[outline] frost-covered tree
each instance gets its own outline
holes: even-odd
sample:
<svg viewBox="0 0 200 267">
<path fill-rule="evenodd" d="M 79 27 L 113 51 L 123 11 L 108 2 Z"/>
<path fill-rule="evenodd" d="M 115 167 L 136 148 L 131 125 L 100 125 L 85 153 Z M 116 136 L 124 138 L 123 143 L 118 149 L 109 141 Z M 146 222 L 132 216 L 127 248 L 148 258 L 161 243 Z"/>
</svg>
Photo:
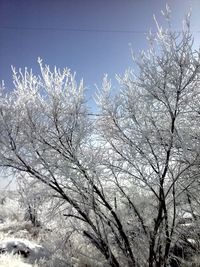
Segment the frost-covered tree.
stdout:
<svg viewBox="0 0 200 267">
<path fill-rule="evenodd" d="M 102 117 L 99 121 L 99 126 L 101 130 L 102 142 L 104 141 L 108 149 L 107 157 L 104 158 L 104 165 L 119 195 L 125 199 L 130 208 L 130 212 L 137 218 L 144 237 L 148 243 L 148 266 L 168 266 L 172 252 L 171 248 L 175 240 L 180 238 L 175 235 L 181 207 L 178 203 L 184 199 L 187 192 L 192 199 L 192 192 L 195 188 L 199 193 L 199 153 L 200 149 L 199 144 L 199 131 L 200 71 L 200 51 L 193 50 L 193 40 L 190 30 L 189 15 L 184 22 L 183 31 L 179 33 L 173 32 L 170 28 L 170 11 L 168 7 L 164 14 L 168 22 L 169 27 L 165 30 L 157 24 L 157 35 L 150 34 L 149 38 L 150 46 L 149 50 L 140 54 L 135 60 L 138 70 L 137 72 L 127 71 L 123 77 L 117 77 L 122 88 L 113 100 L 111 82 L 105 77 L 103 84 L 103 90 L 97 98 L 102 110 Z M 148 196 L 149 200 L 146 204 L 149 208 L 150 214 L 145 212 L 137 202 L 136 191 L 142 196 Z M 135 227 L 132 222 L 131 228 L 133 232 Z"/>
<path fill-rule="evenodd" d="M 39 60 L 41 71 L 40 77 L 34 75 L 26 70 L 24 74 L 21 71 L 17 72 L 13 68 L 13 77 L 15 89 L 9 96 L 1 95 L 0 120 L 0 162 L 1 166 L 10 168 L 18 172 L 26 173 L 33 179 L 37 179 L 44 184 L 46 184 L 46 188 L 53 197 L 61 200 L 65 208 L 65 214 L 66 219 L 73 219 L 75 229 L 83 234 L 105 257 L 111 266 L 119 266 L 117 255 L 112 249 L 108 240 L 113 236 L 117 239 L 125 261 L 136 264 L 130 242 L 124 230 L 120 219 L 114 210 L 109 198 L 105 195 L 102 183 L 99 178 L 100 169 L 97 168 L 98 162 L 98 148 L 94 147 L 93 130 L 93 125 L 87 114 L 88 112 L 85 104 L 83 83 L 77 84 L 74 76 L 68 69 L 60 70 L 55 68 L 52 73 L 48 66 L 43 66 L 41 60 Z"/>
<path fill-rule="evenodd" d="M 26 180 L 26 175 L 22 174 L 24 175 L 18 177 L 17 180 L 17 191 L 19 194 L 19 202 L 22 209 L 24 209 L 24 217 L 25 221 L 30 221 L 34 227 L 42 227 L 41 218 L 43 214 L 43 210 L 47 209 L 47 206 L 45 209 L 45 205 L 47 201 L 48 197 L 48 196 L 44 187 L 42 182 L 35 179 L 30 179 L 29 175 L 27 179 Z"/>
<path fill-rule="evenodd" d="M 83 83 L 77 84 L 75 77 L 68 69 L 61 70 L 56 68 L 52 71 L 39 60 L 41 75 L 37 76 L 30 71 L 18 72 L 13 68 L 14 91 L 7 95 L 2 91 L 0 99 L 0 165 L 5 168 L 10 168 L 43 183 L 49 195 L 58 200 L 63 211 L 63 215 L 77 233 L 81 234 L 86 240 L 102 254 L 109 265 L 114 267 L 125 266 L 169 266 L 173 256 L 172 248 L 176 240 L 182 202 L 190 198 L 191 206 L 193 193 L 199 191 L 199 142 L 200 136 L 198 124 L 199 120 L 200 100 L 199 80 L 200 76 L 200 51 L 193 51 L 193 40 L 190 31 L 189 19 L 187 16 L 182 33 L 174 33 L 170 28 L 163 30 L 157 23 L 158 33 L 149 35 L 150 49 L 135 59 L 138 69 L 135 73 L 129 69 L 123 77 L 117 77 L 122 90 L 112 98 L 111 83 L 106 77 L 103 82 L 103 88 L 97 98 L 101 111 L 96 121 L 91 119 L 85 102 Z M 164 16 L 169 21 L 170 11 L 168 7 Z"/>
</svg>

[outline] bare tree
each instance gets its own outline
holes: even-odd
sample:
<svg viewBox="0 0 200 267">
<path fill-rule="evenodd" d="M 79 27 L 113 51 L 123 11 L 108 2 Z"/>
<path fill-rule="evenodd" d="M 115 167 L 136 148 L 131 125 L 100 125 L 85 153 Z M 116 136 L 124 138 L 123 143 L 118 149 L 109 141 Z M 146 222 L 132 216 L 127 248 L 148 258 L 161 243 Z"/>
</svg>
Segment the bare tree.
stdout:
<svg viewBox="0 0 200 267">
<path fill-rule="evenodd" d="M 30 179 L 29 175 L 27 179 L 25 175 L 24 175 L 22 176 L 17 177 L 17 191 L 19 194 L 19 201 L 20 205 L 24 210 L 24 217 L 25 221 L 30 221 L 33 226 L 38 228 L 42 227 L 41 220 L 41 215 L 42 211 L 44 208 L 45 201 L 47 200 L 47 197 L 45 193 L 45 188 L 43 188 L 43 184 L 38 181 L 38 180 L 34 179 Z"/>
<path fill-rule="evenodd" d="M 135 260 L 129 239 L 118 216 L 109 200 L 108 195 L 105 195 L 103 187 L 98 175 L 101 169 L 96 168 L 98 161 L 96 156 L 99 149 L 91 145 L 94 143 L 92 122 L 88 116 L 88 112 L 86 107 L 83 93 L 84 91 L 83 83 L 77 84 L 74 77 L 67 68 L 62 71 L 57 68 L 52 73 L 48 66 L 43 66 L 40 59 L 41 77 L 36 76 L 26 70 L 24 74 L 20 71 L 18 74 L 13 68 L 13 75 L 15 90 L 8 96 L 1 96 L 0 120 L 1 120 L 0 133 L 0 144 L 1 148 L 0 157 L 1 166 L 11 168 L 18 172 L 24 172 L 31 177 L 43 182 L 55 198 L 62 199 L 65 204 L 67 211 L 64 216 L 69 219 L 79 220 L 79 227 L 83 234 L 105 257 L 111 266 L 120 266 L 117 253 L 114 252 L 109 240 L 115 238 L 120 248 L 120 252 L 124 257 L 124 262 L 131 266 L 135 266 Z"/>
<path fill-rule="evenodd" d="M 157 24 L 157 35 L 149 34 L 150 49 L 146 52 L 142 52 L 134 61 L 138 67 L 138 72 L 127 71 L 123 77 L 118 77 L 122 90 L 113 98 L 111 88 L 111 82 L 105 77 L 102 91 L 98 96 L 97 100 L 102 110 L 102 118 L 98 120 L 101 130 L 102 142 L 104 141 L 109 151 L 104 161 L 105 168 L 109 169 L 112 177 L 113 186 L 117 187 L 119 193 L 128 203 L 133 214 L 137 217 L 144 235 L 149 244 L 148 253 L 148 266 L 168 266 L 174 234 L 178 221 L 177 203 L 185 193 L 195 185 L 199 189 L 198 179 L 199 175 L 199 133 L 198 124 L 199 120 L 200 80 L 200 51 L 193 51 L 193 39 L 190 32 L 189 15 L 184 22 L 184 27 L 181 33 L 173 32 L 170 28 L 170 11 L 168 6 L 165 15 L 169 26 L 165 31 Z M 145 204 L 151 209 L 151 215 L 145 214 L 137 202 L 134 192 L 140 192 L 140 196 L 149 195 L 149 203 Z"/>
</svg>

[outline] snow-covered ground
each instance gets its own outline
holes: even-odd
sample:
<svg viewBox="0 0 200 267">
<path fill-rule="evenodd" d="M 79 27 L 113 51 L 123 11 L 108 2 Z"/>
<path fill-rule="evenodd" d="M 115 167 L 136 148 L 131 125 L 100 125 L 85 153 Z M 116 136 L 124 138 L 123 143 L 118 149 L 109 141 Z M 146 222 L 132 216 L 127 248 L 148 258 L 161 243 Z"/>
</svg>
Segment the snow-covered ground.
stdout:
<svg viewBox="0 0 200 267">
<path fill-rule="evenodd" d="M 22 258 L 20 258 L 22 257 L 18 255 L 14 255 L 7 253 L 9 254 L 5 254 L 1 255 L 0 260 L 0 267 L 38 267 L 38 265 L 34 264 L 34 265 L 23 262 Z"/>
</svg>

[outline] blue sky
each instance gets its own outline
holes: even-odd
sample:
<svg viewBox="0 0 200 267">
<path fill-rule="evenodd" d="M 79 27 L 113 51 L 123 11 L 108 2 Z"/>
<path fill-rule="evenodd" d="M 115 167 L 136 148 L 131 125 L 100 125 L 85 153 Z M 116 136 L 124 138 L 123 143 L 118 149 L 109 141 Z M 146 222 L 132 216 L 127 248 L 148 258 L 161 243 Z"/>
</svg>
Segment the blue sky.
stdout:
<svg viewBox="0 0 200 267">
<path fill-rule="evenodd" d="M 147 44 L 144 33 L 150 29 L 155 29 L 155 24 L 153 18 L 154 13 L 159 21 L 163 21 L 160 10 L 165 8 L 166 1 L 162 0 L 0 0 L 0 80 L 4 80 L 9 91 L 13 88 L 12 79 L 11 65 L 23 68 L 26 66 L 33 69 L 37 73 L 39 70 L 37 62 L 38 56 L 42 58 L 44 62 L 52 66 L 65 67 L 69 67 L 72 71 L 76 71 L 78 79 L 83 77 L 88 91 L 88 96 L 93 95 L 95 90 L 95 83 L 100 84 L 105 72 L 113 79 L 116 73 L 120 74 L 124 72 L 126 68 L 132 67 L 132 62 L 129 44 L 131 43 L 134 51 L 137 53 L 140 49 L 145 49 Z M 200 0 L 171 0 L 167 1 L 172 10 L 174 30 L 180 30 L 183 17 L 189 8 L 192 7 L 192 29 L 196 37 L 197 43 L 200 39 L 200 21 L 199 17 L 200 11 Z"/>
</svg>

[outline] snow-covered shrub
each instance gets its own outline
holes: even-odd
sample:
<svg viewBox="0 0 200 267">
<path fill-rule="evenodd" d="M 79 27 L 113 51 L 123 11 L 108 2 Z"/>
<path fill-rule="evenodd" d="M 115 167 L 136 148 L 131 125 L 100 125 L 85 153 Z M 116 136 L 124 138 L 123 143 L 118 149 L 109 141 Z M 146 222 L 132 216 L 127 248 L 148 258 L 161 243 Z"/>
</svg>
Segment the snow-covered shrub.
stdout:
<svg viewBox="0 0 200 267">
<path fill-rule="evenodd" d="M 25 239 L 7 238 L 0 242 L 0 253 L 2 254 L 6 253 L 17 254 L 21 255 L 21 257 L 25 258 L 29 263 L 33 263 L 40 260 L 41 259 L 45 259 L 49 257 L 49 255 L 48 251 L 41 246 L 31 241 L 29 241 Z"/>
</svg>

